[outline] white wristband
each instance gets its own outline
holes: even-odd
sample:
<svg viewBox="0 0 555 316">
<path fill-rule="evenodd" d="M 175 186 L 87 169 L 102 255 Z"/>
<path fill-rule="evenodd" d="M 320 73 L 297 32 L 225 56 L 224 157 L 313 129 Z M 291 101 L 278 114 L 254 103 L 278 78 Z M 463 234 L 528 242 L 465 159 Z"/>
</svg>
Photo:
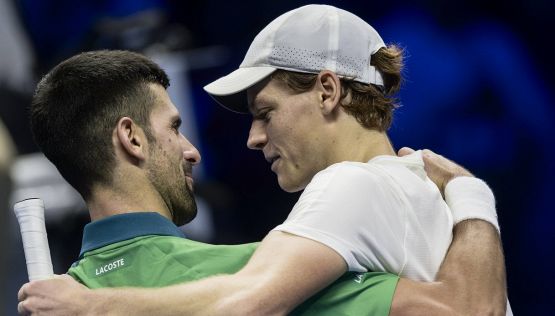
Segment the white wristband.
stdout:
<svg viewBox="0 0 555 316">
<path fill-rule="evenodd" d="M 477 178 L 463 176 L 465 177 L 458 177 L 448 182 L 445 188 L 445 199 L 453 214 L 454 225 L 464 220 L 471 219 L 480 219 L 489 222 L 500 232 L 495 205 L 495 199 L 493 193 L 487 184 L 483 181 Z"/>
</svg>

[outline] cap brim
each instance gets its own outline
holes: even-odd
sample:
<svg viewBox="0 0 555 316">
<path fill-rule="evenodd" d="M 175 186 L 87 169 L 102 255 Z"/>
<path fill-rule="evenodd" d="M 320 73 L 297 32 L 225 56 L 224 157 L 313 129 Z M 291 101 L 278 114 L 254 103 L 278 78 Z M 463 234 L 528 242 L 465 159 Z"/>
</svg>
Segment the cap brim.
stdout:
<svg viewBox="0 0 555 316">
<path fill-rule="evenodd" d="M 268 76 L 277 69 L 273 67 L 246 67 L 244 68 L 240 68 L 225 76 L 205 86 L 204 90 L 212 96 L 214 100 L 224 107 L 232 111 L 242 113 L 249 113 L 247 101 L 246 90 Z"/>
</svg>

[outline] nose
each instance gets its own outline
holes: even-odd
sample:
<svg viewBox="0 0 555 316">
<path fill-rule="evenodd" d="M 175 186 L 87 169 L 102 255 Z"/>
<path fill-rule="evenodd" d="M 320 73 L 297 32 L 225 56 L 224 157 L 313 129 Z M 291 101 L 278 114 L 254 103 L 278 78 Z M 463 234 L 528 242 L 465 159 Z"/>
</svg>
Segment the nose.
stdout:
<svg viewBox="0 0 555 316">
<path fill-rule="evenodd" d="M 266 145 L 267 141 L 267 134 L 266 134 L 263 126 L 263 122 L 259 120 L 253 120 L 249 133 L 247 144 L 247 148 L 254 150 L 262 150 L 265 145 Z"/>
<path fill-rule="evenodd" d="M 199 152 L 196 147 L 191 144 L 185 137 L 183 137 L 185 145 L 184 147 L 183 154 L 183 158 L 193 165 L 198 165 L 201 161 L 201 156 Z"/>
</svg>

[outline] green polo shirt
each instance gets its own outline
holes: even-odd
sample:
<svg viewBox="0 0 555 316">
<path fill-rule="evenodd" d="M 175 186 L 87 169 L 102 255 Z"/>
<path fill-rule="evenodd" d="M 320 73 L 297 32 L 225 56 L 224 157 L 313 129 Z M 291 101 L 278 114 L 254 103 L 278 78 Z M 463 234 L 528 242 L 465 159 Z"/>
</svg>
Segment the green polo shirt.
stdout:
<svg viewBox="0 0 555 316">
<path fill-rule="evenodd" d="M 233 274 L 244 266 L 259 243 L 236 245 L 211 245 L 186 239 L 181 231 L 171 221 L 156 213 L 128 213 L 109 217 L 90 223 L 85 227 L 81 252 L 78 261 L 74 263 L 68 272 L 74 278 L 90 288 L 131 286 L 138 287 L 159 287 L 192 281 L 218 274 Z M 398 278 L 397 276 L 385 273 L 370 272 L 363 274 L 347 273 L 331 285 L 314 296 L 298 307 L 292 315 L 388 315 Z"/>
</svg>

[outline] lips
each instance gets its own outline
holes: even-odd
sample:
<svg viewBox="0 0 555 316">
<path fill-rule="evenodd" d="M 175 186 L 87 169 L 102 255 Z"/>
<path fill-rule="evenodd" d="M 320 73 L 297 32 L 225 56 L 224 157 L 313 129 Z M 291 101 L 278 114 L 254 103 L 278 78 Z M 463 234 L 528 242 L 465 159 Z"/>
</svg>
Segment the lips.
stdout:
<svg viewBox="0 0 555 316">
<path fill-rule="evenodd" d="M 274 155 L 276 156 L 266 156 L 265 159 L 266 159 L 268 163 L 272 164 L 275 161 L 280 158 L 278 155 Z"/>
<path fill-rule="evenodd" d="M 183 164 L 183 173 L 186 180 L 188 186 L 192 193 L 193 190 L 194 182 L 194 180 L 192 174 L 192 164 L 186 161 L 184 161 Z"/>
<path fill-rule="evenodd" d="M 193 190 L 194 184 L 194 180 L 191 175 L 186 175 L 185 177 L 187 185 L 192 192 Z"/>
<path fill-rule="evenodd" d="M 271 170 L 274 172 L 276 172 L 277 167 L 278 163 L 282 160 L 281 159 L 279 156 L 274 159 L 272 159 L 271 164 Z"/>
<path fill-rule="evenodd" d="M 264 156 L 267 162 L 271 164 L 271 169 L 273 172 L 277 172 L 274 170 L 277 168 L 277 164 L 278 164 L 281 158 L 281 157 L 279 154 L 275 153 L 272 154 L 264 153 Z"/>
</svg>

